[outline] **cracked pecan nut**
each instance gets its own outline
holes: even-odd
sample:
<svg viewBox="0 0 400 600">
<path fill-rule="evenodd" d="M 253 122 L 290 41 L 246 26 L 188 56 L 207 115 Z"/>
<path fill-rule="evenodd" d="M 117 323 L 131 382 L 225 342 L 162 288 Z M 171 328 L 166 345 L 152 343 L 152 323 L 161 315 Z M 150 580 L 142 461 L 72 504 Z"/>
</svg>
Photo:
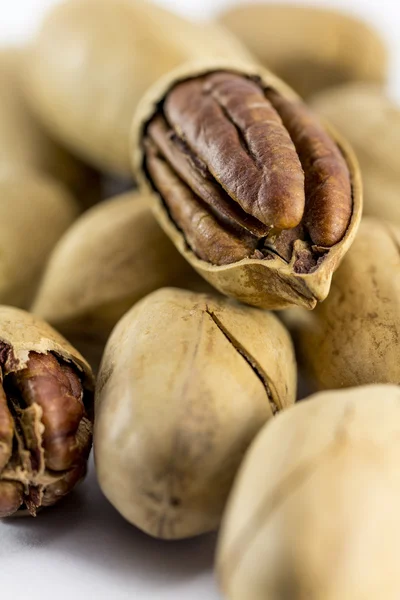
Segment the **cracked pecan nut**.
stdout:
<svg viewBox="0 0 400 600">
<path fill-rule="evenodd" d="M 268 72 L 251 67 L 203 67 L 191 65 L 176 71 L 160 82 L 145 96 L 135 118 L 133 138 L 134 165 L 141 184 L 150 189 L 155 215 L 176 246 L 198 272 L 221 292 L 252 305 L 275 309 L 295 305 L 311 308 L 328 295 L 332 274 L 354 238 L 361 214 L 361 187 L 358 167 L 350 149 L 315 116 L 286 85 Z"/>
<path fill-rule="evenodd" d="M 291 340 L 286 330 L 273 314 L 242 306 L 228 300 L 182 290 L 167 288 L 155 292 L 140 302 L 126 314 L 113 331 L 105 351 L 98 379 L 94 447 L 97 472 L 101 488 L 110 501 L 128 521 L 155 537 L 170 539 L 190 537 L 217 528 L 232 482 L 245 450 L 262 425 L 277 412 L 294 403 L 296 390 L 296 369 Z"/>
<path fill-rule="evenodd" d="M 15 308 L 0 306 L 0 518 L 23 514 L 35 516 L 40 509 L 54 504 L 68 493 L 84 477 L 92 440 L 93 378 L 90 368 L 81 356 L 57 333 L 48 325 L 30 314 Z"/>
<path fill-rule="evenodd" d="M 333 278 L 331 291 L 327 299 L 311 313 L 295 309 L 284 316 L 293 333 L 302 369 L 310 383 L 320 389 L 327 389 L 357 386 L 375 383 L 400 383 L 400 227 L 366 216 L 362 221 L 358 234 L 353 245 Z"/>
<path fill-rule="evenodd" d="M 247 600 L 297 598 L 336 600 L 375 600 L 383 597 L 387 600 L 397 600 L 400 595 L 400 578 L 397 556 L 400 525 L 398 510 L 400 500 L 399 459 L 400 390 L 398 386 L 376 385 L 341 391 L 325 392 L 311 397 L 286 411 L 262 430 L 247 454 L 237 477 L 224 518 L 217 550 L 217 576 L 225 597 L 230 600 Z"/>
<path fill-rule="evenodd" d="M 377 30 L 358 18 L 337 10 L 329 10 L 325 7 L 309 6 L 300 6 L 296 3 L 287 3 L 273 2 L 264 3 L 256 2 L 243 2 L 229 8 L 219 17 L 219 21 L 239 38 L 259 61 L 291 85 L 298 93 L 307 98 L 322 89 L 331 89 L 345 82 L 359 81 L 375 83 L 382 87 L 386 84 L 388 78 L 389 54 L 386 43 Z"/>
</svg>

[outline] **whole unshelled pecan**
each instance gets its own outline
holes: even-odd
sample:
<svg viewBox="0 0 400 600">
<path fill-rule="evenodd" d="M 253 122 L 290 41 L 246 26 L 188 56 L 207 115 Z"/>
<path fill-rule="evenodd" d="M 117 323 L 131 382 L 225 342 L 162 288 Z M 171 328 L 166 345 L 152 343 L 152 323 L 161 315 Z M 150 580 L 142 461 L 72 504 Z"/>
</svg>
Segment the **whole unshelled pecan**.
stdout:
<svg viewBox="0 0 400 600">
<path fill-rule="evenodd" d="M 78 355 L 69 359 L 67 341 L 64 345 L 64 354 L 58 346 L 62 338 L 27 312 L 0 306 L 0 518 L 11 516 L 18 512 L 26 511 L 34 516 L 41 507 L 50 506 L 66 495 L 85 474 L 92 438 L 92 393 L 87 384 L 91 376 L 89 367 L 85 368 Z M 21 325 L 27 326 L 24 333 L 20 332 Z M 12 333 L 12 324 L 16 329 Z M 32 351 L 26 350 L 31 345 Z"/>
<path fill-rule="evenodd" d="M 135 165 L 158 199 L 155 214 L 180 250 L 200 273 L 221 291 L 248 303 L 273 308 L 281 308 L 293 304 L 301 304 L 311 308 L 327 295 L 332 274 L 355 234 L 361 212 L 361 196 L 357 166 L 348 150 L 288 87 L 270 73 L 253 69 L 201 68 L 194 67 L 171 75 L 153 88 L 143 100 L 135 119 L 134 134 Z"/>
</svg>

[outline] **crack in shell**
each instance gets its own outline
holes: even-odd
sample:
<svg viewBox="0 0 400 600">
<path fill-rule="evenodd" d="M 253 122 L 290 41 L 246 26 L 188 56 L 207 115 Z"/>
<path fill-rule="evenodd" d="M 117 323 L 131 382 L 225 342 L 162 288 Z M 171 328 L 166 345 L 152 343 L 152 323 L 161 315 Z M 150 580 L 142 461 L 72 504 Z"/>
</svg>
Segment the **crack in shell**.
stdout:
<svg viewBox="0 0 400 600">
<path fill-rule="evenodd" d="M 249 352 L 239 344 L 239 343 L 225 327 L 212 310 L 211 311 L 207 305 L 205 313 L 206 312 L 221 332 L 232 346 L 248 364 L 262 384 L 266 392 L 271 409 L 273 415 L 277 414 L 280 410 L 274 399 L 267 376 L 259 364 Z"/>
</svg>

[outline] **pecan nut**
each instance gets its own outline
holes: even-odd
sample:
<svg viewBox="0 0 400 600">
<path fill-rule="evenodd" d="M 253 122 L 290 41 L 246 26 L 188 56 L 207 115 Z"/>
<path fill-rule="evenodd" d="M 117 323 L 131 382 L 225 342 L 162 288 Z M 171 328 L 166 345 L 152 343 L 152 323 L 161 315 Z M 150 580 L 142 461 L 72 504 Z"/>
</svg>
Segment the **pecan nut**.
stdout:
<svg viewBox="0 0 400 600">
<path fill-rule="evenodd" d="M 378 86 L 358 82 L 327 90 L 313 97 L 311 103 L 314 110 L 327 119 L 341 132 L 345 135 L 356 153 L 362 173 L 364 194 L 364 209 L 363 214 L 387 220 L 400 226 L 400 207 L 399 198 L 400 176 L 400 104 L 395 102 Z"/>
<path fill-rule="evenodd" d="M 189 289 L 203 289 L 207 285 L 181 256 L 156 222 L 145 198 L 136 191 L 127 193 L 100 204 L 75 221 L 58 243 L 48 262 L 34 301 L 31 311 L 48 322 L 67 338 L 87 358 L 94 369 L 99 365 L 106 341 L 117 322 L 132 305 L 150 292 L 166 285 L 181 285 Z"/>
<path fill-rule="evenodd" d="M 70 355 L 67 343 L 47 326 L 25 312 L 0 306 L 0 518 L 26 511 L 34 517 L 40 508 L 52 505 L 68 493 L 85 474 L 87 460 L 91 449 L 92 429 L 92 383 L 90 370 L 78 354 Z M 27 329 L 21 335 L 21 324 Z M 64 351 L 60 350 L 60 341 Z"/>
<path fill-rule="evenodd" d="M 153 191 L 155 213 L 161 224 L 192 265 L 219 290 L 251 304 L 273 309 L 298 304 L 311 308 L 328 294 L 332 273 L 354 237 L 361 213 L 361 196 L 358 168 L 351 153 L 281 81 L 265 71 L 188 67 L 187 72 L 171 74 L 170 81 L 155 86 L 144 99 L 135 119 L 134 140 L 135 163 L 139 176 Z"/>
<path fill-rule="evenodd" d="M 386 85 L 388 77 L 389 55 L 386 41 L 374 27 L 347 12 L 313 4 L 293 1 L 289 2 L 247 2 L 233 3 L 219 17 L 219 22 L 241 40 L 256 58 L 293 87 L 302 97 L 309 98 L 314 94 L 326 89 L 332 90 L 350 82 L 369 82 L 382 88 Z"/>
<path fill-rule="evenodd" d="M 101 178 L 100 173 L 90 167 L 49 137 L 30 108 L 29 103 L 30 96 L 25 97 L 21 80 L 25 65 L 29 52 L 27 48 L 20 48 L 16 46 L 3 46 L 0 50 L 0 84 L 2 91 L 0 99 L 0 161 L 2 165 L 11 164 L 48 175 L 54 180 L 62 182 L 79 202 L 81 208 L 87 208 L 101 200 Z"/>
<path fill-rule="evenodd" d="M 47 13 L 31 44 L 24 75 L 26 96 L 35 114 L 55 139 L 101 171 L 121 177 L 131 177 L 129 150 L 129 136 L 132 114 L 145 90 L 166 73 L 189 60 L 215 56 L 251 61 L 251 55 L 234 36 L 216 24 L 194 23 L 152 2 L 145 0 L 80 0 L 76 2 L 62 2 Z M 70 59 L 78 54 L 78 60 Z M 97 118 L 93 120 L 93 109 Z"/>
<path fill-rule="evenodd" d="M 25 308 L 32 302 L 44 268 L 49 255 L 61 236 L 74 221 L 78 213 L 78 207 L 75 200 L 61 184 L 42 173 L 16 165 L 2 164 L 0 176 L 0 196 L 2 200 L 2 208 L 0 226 L 0 237 L 2 241 L 2 248 L 0 258 L 0 303 Z"/>
<path fill-rule="evenodd" d="M 217 528 L 236 472 L 248 446 L 261 427 L 278 412 L 292 405 L 295 400 L 297 371 L 290 336 L 275 315 L 238 304 L 227 299 L 171 288 L 164 288 L 150 294 L 124 315 L 111 334 L 103 356 L 96 392 L 96 415 L 94 447 L 98 479 L 104 494 L 126 519 L 152 536 L 167 539 L 191 537 Z"/>
<path fill-rule="evenodd" d="M 333 280 L 331 291 L 327 299 L 310 314 L 298 309 L 284 313 L 297 346 L 300 365 L 309 384 L 318 389 L 333 389 L 373 384 L 400 384 L 400 226 L 371 217 L 364 217 L 354 244 L 342 262 Z"/>
<path fill-rule="evenodd" d="M 400 595 L 400 578 L 397 555 L 400 526 L 398 507 L 400 500 L 399 459 L 400 388 L 394 385 L 373 385 L 338 391 L 328 391 L 312 396 L 297 404 L 265 426 L 246 454 L 225 514 L 216 554 L 216 572 L 223 596 L 226 600 L 295 599 L 332 599 L 372 600 L 378 598 L 397 600 Z"/>
</svg>

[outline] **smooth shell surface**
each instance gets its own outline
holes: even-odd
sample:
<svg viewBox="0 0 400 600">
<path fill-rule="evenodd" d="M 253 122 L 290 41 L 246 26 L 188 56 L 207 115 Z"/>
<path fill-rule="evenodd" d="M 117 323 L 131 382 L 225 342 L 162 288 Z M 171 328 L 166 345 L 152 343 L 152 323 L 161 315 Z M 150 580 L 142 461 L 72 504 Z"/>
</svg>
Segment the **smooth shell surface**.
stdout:
<svg viewBox="0 0 400 600">
<path fill-rule="evenodd" d="M 127 520 L 153 536 L 168 539 L 185 538 L 215 529 L 218 525 L 232 481 L 246 448 L 260 428 L 274 413 L 292 404 L 295 400 L 296 370 L 290 337 L 274 315 L 211 296 L 169 288 L 155 292 L 140 302 L 126 314 L 113 331 L 104 353 L 97 386 L 94 448 L 97 471 L 101 488 L 109 500 Z"/>
<path fill-rule="evenodd" d="M 82 206 L 86 207 L 98 201 L 100 196 L 100 184 L 98 174 L 73 156 L 48 136 L 46 132 L 35 118 L 28 105 L 28 100 L 23 96 L 22 81 L 23 64 L 26 59 L 25 49 L 14 48 L 0 48 L 0 83 L 1 87 L 0 104 L 0 163 L 30 168 L 51 176 L 65 183 L 77 198 Z"/>
<path fill-rule="evenodd" d="M 140 98 L 148 86 L 169 70 L 190 59 L 203 56 L 248 57 L 247 51 L 227 32 L 215 25 L 197 25 L 187 21 L 158 6 L 142 0 L 72 0 L 55 7 L 47 16 L 32 46 L 27 68 L 26 87 L 29 100 L 39 117 L 52 133 L 75 152 L 102 170 L 121 175 L 130 175 L 129 134 L 133 113 Z"/>
<path fill-rule="evenodd" d="M 101 204 L 84 214 L 63 236 L 54 249 L 32 306 L 32 311 L 48 321 L 75 343 L 94 363 L 98 362 L 109 334 L 122 315 L 146 294 L 166 285 L 178 285 L 197 288 L 206 284 L 180 255 L 154 219 L 145 197 L 136 192 L 131 192 Z"/>
<path fill-rule="evenodd" d="M 263 429 L 248 452 L 238 475 L 225 515 L 217 553 L 217 574 L 226 598 L 230 600 L 279 600 L 294 599 L 355 600 L 398 599 L 400 594 L 400 576 L 397 559 L 400 531 L 398 508 L 400 500 L 400 388 L 382 385 L 318 394 L 286 411 Z"/>
<path fill-rule="evenodd" d="M 286 318 L 295 338 L 299 361 L 310 383 L 322 389 L 358 386 L 373 383 L 391 383 L 400 384 L 400 227 L 371 218 L 364 218 L 355 241 L 333 279 L 331 291 L 326 301 L 317 307 L 312 313 L 296 310 Z"/>
<path fill-rule="evenodd" d="M 76 202 L 64 187 L 46 176 L 29 170 L 3 166 L 0 171 L 0 303 L 25 307 L 29 304 L 35 291 L 46 262 L 53 247 L 78 214 L 78 207 Z"/>
<path fill-rule="evenodd" d="M 364 214 L 381 218 L 400 225 L 400 107 L 390 100 L 379 86 L 359 83 L 340 87 L 317 95 L 312 100 L 311 104 L 313 108 L 332 123 L 349 141 L 357 155 L 363 179 L 364 199 Z"/>
<path fill-rule="evenodd" d="M 204 278 L 220 292 L 247 304 L 268 309 L 281 309 L 296 305 L 311 309 L 328 295 L 333 273 L 353 241 L 361 218 L 362 208 L 362 186 L 358 164 L 352 151 L 344 140 L 327 126 L 345 158 L 350 172 L 353 196 L 353 207 L 351 220 L 343 239 L 329 250 L 321 263 L 313 272 L 305 274 L 295 273 L 293 268 L 295 254 L 289 264 L 277 257 L 269 259 L 246 259 L 228 265 L 216 266 L 198 258 L 188 246 L 184 236 L 171 219 L 160 196 L 154 191 L 143 169 L 143 149 L 142 144 L 144 128 L 156 111 L 159 104 L 176 83 L 212 71 L 225 70 L 260 77 L 263 84 L 271 87 L 289 99 L 297 98 L 296 94 L 281 80 L 265 69 L 244 63 L 224 61 L 203 61 L 189 64 L 168 74 L 155 84 L 143 97 L 134 117 L 131 143 L 134 172 L 141 186 L 151 197 L 153 211 L 159 223 L 183 256 Z"/>
<path fill-rule="evenodd" d="M 230 8 L 219 17 L 220 22 L 235 34 L 263 64 L 279 75 L 303 96 L 307 97 L 320 90 L 353 81 L 364 81 L 382 84 L 386 81 L 388 69 L 388 53 L 384 41 L 374 29 L 351 15 L 318 7 L 276 4 L 247 3 Z"/>
</svg>

